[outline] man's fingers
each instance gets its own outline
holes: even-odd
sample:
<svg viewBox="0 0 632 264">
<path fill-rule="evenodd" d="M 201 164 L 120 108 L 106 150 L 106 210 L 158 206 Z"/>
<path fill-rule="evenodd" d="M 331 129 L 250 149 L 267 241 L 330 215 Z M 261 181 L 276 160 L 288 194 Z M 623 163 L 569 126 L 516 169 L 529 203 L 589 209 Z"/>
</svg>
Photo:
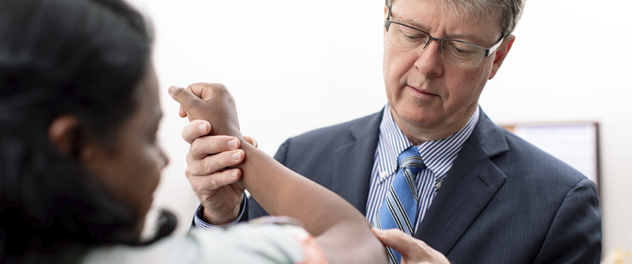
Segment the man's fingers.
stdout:
<svg viewBox="0 0 632 264">
<path fill-rule="evenodd" d="M 448 260 L 445 256 L 422 241 L 410 236 L 398 229 L 393 229 L 383 230 L 375 228 L 371 228 L 375 235 L 385 246 L 390 247 L 402 255 L 402 263 L 418 263 L 449 264 Z"/>
<path fill-rule="evenodd" d="M 210 124 L 208 121 L 202 120 L 193 120 L 185 126 L 182 130 L 181 135 L 184 140 L 190 144 L 192 144 L 194 140 L 200 137 L 207 135 L 210 131 Z"/>
<path fill-rule="evenodd" d="M 253 138 L 249 136 L 245 135 L 243 136 L 244 140 L 245 140 L 249 143 L 255 147 L 258 147 L 258 142 Z"/>
<path fill-rule="evenodd" d="M 239 149 L 238 150 L 223 152 L 212 156 L 208 156 L 202 160 L 202 168 L 205 168 L 209 172 L 214 172 L 222 169 L 240 164 L 245 159 L 245 154 L 243 150 Z"/>
<path fill-rule="evenodd" d="M 221 152 L 215 155 L 207 156 L 201 159 L 193 158 L 191 152 L 187 156 L 187 161 L 188 165 L 185 173 L 188 177 L 191 176 L 202 176 L 209 175 L 216 172 L 224 169 L 228 167 L 234 166 L 239 164 L 243 161 L 245 157 L 245 153 L 240 148 L 239 150 Z"/>
<path fill-rule="evenodd" d="M 240 142 L 237 138 L 230 136 L 222 136 L 206 136 L 195 138 L 192 142 L 190 148 L 189 153 L 193 159 L 203 159 L 209 155 L 213 155 L 221 152 L 225 152 L 231 150 L 235 150 L 240 148 Z M 191 128 L 194 129 L 195 125 Z M 188 134 L 187 137 L 191 137 Z"/>
<path fill-rule="evenodd" d="M 229 169 L 224 171 L 212 173 L 211 175 L 203 176 L 196 176 L 188 177 L 191 184 L 195 192 L 199 194 L 203 194 L 209 191 L 214 191 L 222 187 L 237 183 L 241 178 L 241 170 L 236 168 L 234 169 Z"/>
<path fill-rule="evenodd" d="M 391 229 L 383 230 L 375 228 L 372 228 L 372 231 L 385 246 L 390 247 L 403 255 L 401 256 L 409 256 L 415 254 L 424 253 L 423 247 L 429 247 L 422 241 L 414 238 L 406 234 L 398 229 Z M 421 246 L 422 250 L 419 250 Z"/>
<path fill-rule="evenodd" d="M 412 242 L 408 239 L 413 237 L 408 236 L 404 233 L 397 229 L 391 229 L 385 230 L 374 228 L 372 228 L 372 231 L 385 246 L 390 247 L 401 253 L 400 249 L 401 250 L 406 249 L 406 246 Z"/>
</svg>

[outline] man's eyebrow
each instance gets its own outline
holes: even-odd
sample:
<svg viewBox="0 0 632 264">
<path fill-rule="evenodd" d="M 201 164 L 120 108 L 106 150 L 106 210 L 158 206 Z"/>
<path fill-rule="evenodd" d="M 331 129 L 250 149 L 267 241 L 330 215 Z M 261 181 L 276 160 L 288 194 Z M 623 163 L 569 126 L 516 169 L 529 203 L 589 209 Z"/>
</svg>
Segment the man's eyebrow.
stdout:
<svg viewBox="0 0 632 264">
<path fill-rule="evenodd" d="M 461 34 L 449 34 L 443 37 L 443 38 L 450 39 L 461 40 L 466 42 L 475 44 L 480 45 L 482 42 L 480 38 L 477 35 L 473 34 L 463 33 L 459 33 Z M 413 27 L 429 33 L 430 29 L 424 25 L 410 19 L 405 19 L 398 22 L 400 22 L 409 25 Z M 393 17 L 392 13 L 391 12 L 391 17 Z M 437 36 L 432 36 L 435 37 Z"/>
<path fill-rule="evenodd" d="M 483 42 L 479 37 L 480 36 L 473 34 L 469 34 L 465 33 L 463 34 L 452 34 L 447 37 L 447 38 L 465 41 L 466 42 L 482 46 L 485 46 Z"/>
<path fill-rule="evenodd" d="M 400 22 L 409 25 L 418 29 L 420 29 L 427 32 L 429 31 L 429 28 L 428 28 L 424 25 L 410 19 L 404 19 L 398 22 Z"/>
</svg>

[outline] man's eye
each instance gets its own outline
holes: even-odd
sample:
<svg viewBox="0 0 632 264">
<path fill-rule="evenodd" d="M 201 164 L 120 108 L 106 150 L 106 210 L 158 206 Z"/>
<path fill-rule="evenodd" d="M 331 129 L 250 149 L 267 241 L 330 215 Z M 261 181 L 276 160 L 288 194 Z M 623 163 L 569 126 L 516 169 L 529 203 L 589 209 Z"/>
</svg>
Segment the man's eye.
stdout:
<svg viewBox="0 0 632 264">
<path fill-rule="evenodd" d="M 469 45 L 461 43 L 453 43 L 453 45 L 451 45 L 453 51 L 464 54 L 474 53 L 477 51 L 476 48 L 472 47 Z"/>
<path fill-rule="evenodd" d="M 416 33 L 402 32 L 403 35 L 406 40 L 411 41 L 422 41 L 426 39 L 425 35 L 420 34 L 415 32 Z"/>
<path fill-rule="evenodd" d="M 456 47 L 455 46 L 455 50 L 460 53 L 467 53 L 468 51 L 467 50 Z"/>
<path fill-rule="evenodd" d="M 419 36 L 413 35 L 412 35 L 405 35 L 408 39 L 415 40 L 422 37 Z"/>
</svg>

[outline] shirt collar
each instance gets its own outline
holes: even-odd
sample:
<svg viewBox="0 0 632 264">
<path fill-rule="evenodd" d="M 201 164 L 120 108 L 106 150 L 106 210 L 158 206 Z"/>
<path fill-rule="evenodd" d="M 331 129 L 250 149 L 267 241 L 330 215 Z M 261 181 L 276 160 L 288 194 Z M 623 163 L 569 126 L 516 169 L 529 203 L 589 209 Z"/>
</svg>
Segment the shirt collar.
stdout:
<svg viewBox="0 0 632 264">
<path fill-rule="evenodd" d="M 436 178 L 441 179 L 446 175 L 454 160 L 458 154 L 464 143 L 471 134 L 478 121 L 480 113 L 479 107 L 477 107 L 475 112 L 463 128 L 454 134 L 441 140 L 427 141 L 417 146 L 418 150 L 426 167 L 434 173 Z M 382 180 L 386 179 L 395 173 L 398 168 L 397 159 L 398 155 L 413 145 L 394 121 L 387 104 L 383 112 L 383 117 L 380 126 L 379 146 L 381 153 L 380 168 L 383 168 L 382 173 L 386 173 Z"/>
</svg>

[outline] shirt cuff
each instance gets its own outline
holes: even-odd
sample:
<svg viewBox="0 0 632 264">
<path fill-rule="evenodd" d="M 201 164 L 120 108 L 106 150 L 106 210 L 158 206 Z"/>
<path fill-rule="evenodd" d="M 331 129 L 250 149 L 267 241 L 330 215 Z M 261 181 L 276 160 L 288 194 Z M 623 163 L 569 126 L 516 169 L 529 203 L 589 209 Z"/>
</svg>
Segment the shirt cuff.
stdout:
<svg viewBox="0 0 632 264">
<path fill-rule="evenodd" d="M 236 224 L 240 221 L 243 216 L 246 209 L 247 202 L 248 198 L 244 192 L 244 201 L 242 206 L 240 212 L 239 216 L 233 221 L 227 224 L 223 225 L 213 225 L 208 223 L 203 220 L 202 216 L 203 212 L 203 208 L 201 204 L 198 207 L 194 216 L 194 220 L 195 226 L 203 230 L 222 229 L 232 226 Z"/>
</svg>

